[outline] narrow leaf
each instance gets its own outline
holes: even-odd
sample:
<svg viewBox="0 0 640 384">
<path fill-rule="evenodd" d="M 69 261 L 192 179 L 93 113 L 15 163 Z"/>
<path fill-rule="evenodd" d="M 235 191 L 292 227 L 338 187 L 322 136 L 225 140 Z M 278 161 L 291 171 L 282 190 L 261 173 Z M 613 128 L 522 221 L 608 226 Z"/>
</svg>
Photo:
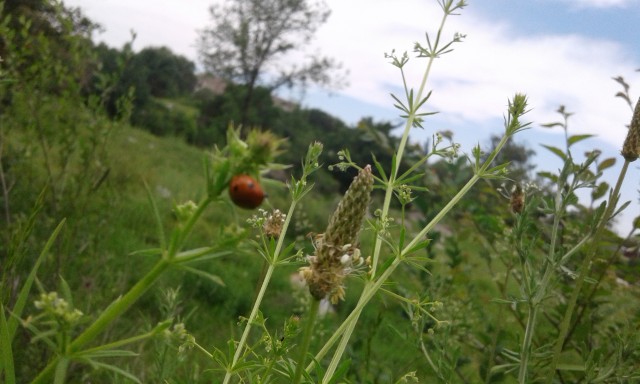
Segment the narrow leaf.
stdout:
<svg viewBox="0 0 640 384">
<path fill-rule="evenodd" d="M 372 153 L 372 158 L 374 165 L 378 171 L 382 180 L 386 183 L 388 180 L 387 176 L 381 164 L 380 164 L 375 156 L 376 155 Z"/>
<path fill-rule="evenodd" d="M 542 124 L 541 127 L 546 128 L 552 128 L 558 126 L 564 127 L 562 126 L 565 126 L 561 123 L 557 122 L 553 123 Z"/>
<path fill-rule="evenodd" d="M 602 171 L 611 167 L 615 165 L 616 161 L 616 159 L 614 158 L 607 158 L 598 164 L 598 168 L 597 166 L 598 171 Z"/>
<path fill-rule="evenodd" d="M 144 184 L 147 194 L 148 199 L 152 209 L 155 220 L 158 233 L 157 233 L 160 243 L 161 249 L 166 249 L 166 239 L 164 231 L 163 223 L 160 215 L 159 210 L 148 185 L 147 186 L 146 181 Z"/>
<path fill-rule="evenodd" d="M 37 271 L 40 265 L 46 256 L 60 232 L 66 220 L 64 218 L 58 225 L 49 238 L 34 265 L 29 275 L 25 281 L 16 301 L 16 303 L 12 311 L 14 316 L 8 320 L 8 341 L 12 342 L 16 330 L 18 325 L 18 319 L 21 317 L 29 295 L 31 287 L 36 277 Z"/>
<path fill-rule="evenodd" d="M 340 379 L 345 375 L 349 368 L 351 363 L 351 359 L 347 359 L 340 364 L 331 378 L 331 380 L 327 383 L 330 384 L 336 384 L 340 383 Z"/>
<path fill-rule="evenodd" d="M 568 137 L 567 142 L 568 140 L 568 145 L 570 146 L 578 142 L 592 137 L 596 135 L 586 134 L 582 134 L 584 135 L 573 135 Z"/>
<path fill-rule="evenodd" d="M 100 368 L 105 369 L 111 371 L 128 379 L 136 383 L 142 383 L 137 377 L 130 373 L 118 367 L 113 365 L 95 361 L 91 361 L 91 365 L 95 367 L 96 368 Z"/>
<path fill-rule="evenodd" d="M 568 160 L 567 159 L 567 156 L 563 151 L 556 147 L 547 145 L 542 145 L 543 147 L 547 149 L 551 152 L 558 156 L 564 161 Z"/>
<path fill-rule="evenodd" d="M 4 368 L 5 376 L 5 384 L 15 384 L 15 375 L 14 360 L 12 352 L 12 344 L 7 323 L 5 316 L 4 306 L 0 302 L 0 366 Z"/>
<path fill-rule="evenodd" d="M 216 284 L 223 286 L 225 286 L 225 284 L 221 278 L 219 276 L 211 274 L 207 272 L 183 265 L 179 265 L 178 267 L 187 271 L 193 273 L 197 275 L 205 278 L 211 281 Z"/>
</svg>

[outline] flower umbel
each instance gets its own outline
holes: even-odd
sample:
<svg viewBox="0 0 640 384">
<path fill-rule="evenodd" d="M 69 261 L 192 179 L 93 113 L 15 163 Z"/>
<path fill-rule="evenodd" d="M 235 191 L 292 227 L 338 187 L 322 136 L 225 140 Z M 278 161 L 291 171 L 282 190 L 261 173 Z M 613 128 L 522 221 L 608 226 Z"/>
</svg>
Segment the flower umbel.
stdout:
<svg viewBox="0 0 640 384">
<path fill-rule="evenodd" d="M 362 263 L 358 246 L 358 235 L 370 201 L 370 196 L 374 180 L 371 172 L 371 168 L 368 164 L 354 179 L 329 221 L 327 228 L 324 234 L 317 235 L 314 240 L 315 255 L 309 257 L 310 266 L 301 268 L 301 273 L 309 286 L 310 293 L 316 299 L 320 300 L 328 296 L 333 304 L 344 297 L 344 290 L 342 283 L 344 279 L 354 267 Z"/>
<path fill-rule="evenodd" d="M 640 157 L 640 98 L 635 107 L 632 119 L 627 136 L 624 142 L 622 150 L 622 155 L 627 161 L 632 162 Z"/>
</svg>

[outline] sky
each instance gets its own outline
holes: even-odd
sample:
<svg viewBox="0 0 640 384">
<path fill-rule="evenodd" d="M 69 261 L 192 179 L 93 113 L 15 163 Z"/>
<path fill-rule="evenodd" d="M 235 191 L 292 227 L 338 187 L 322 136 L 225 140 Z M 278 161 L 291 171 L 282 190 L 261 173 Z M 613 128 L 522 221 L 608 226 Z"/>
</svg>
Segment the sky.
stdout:
<svg viewBox="0 0 640 384">
<path fill-rule="evenodd" d="M 559 121 L 558 106 L 563 105 L 573 114 L 569 120 L 568 134 L 593 134 L 597 136 L 574 147 L 574 154 L 578 159 L 584 151 L 596 148 L 603 150 L 603 156 L 619 158 L 615 170 L 608 172 L 607 179 L 612 186 L 622 163 L 619 153 L 632 112 L 626 102 L 613 96 L 622 89 L 611 77 L 622 76 L 630 86 L 631 99 L 635 103 L 640 93 L 640 0 L 468 0 L 468 6 L 446 21 L 443 38 L 451 38 L 457 31 L 467 37 L 434 63 L 427 87 L 433 91 L 425 110 L 439 112 L 426 121 L 424 130 L 413 130 L 411 139 L 422 143 L 436 131 L 450 130 L 467 154 L 475 144 L 487 145 L 490 134 L 500 134 L 508 99 L 518 92 L 527 94 L 531 111 L 524 119 L 533 122 L 531 129 L 516 137 L 516 141 L 527 145 L 537 153 L 535 160 L 541 170 L 555 170 L 561 167 L 560 160 L 547 153 L 541 144 L 563 147 L 564 133 L 561 129 L 541 129 L 541 124 Z M 406 74 L 409 86 L 418 88 L 427 61 L 412 56 L 414 42 L 424 42 L 425 31 L 432 36 L 436 33 L 442 13 L 435 0 L 325 0 L 332 13 L 327 23 L 320 28 L 309 49 L 337 59 L 348 72 L 348 86 L 338 90 L 309 89 L 303 99 L 297 99 L 303 106 L 320 108 L 352 125 L 365 116 L 401 124 L 389 93 L 403 95 L 400 72 L 383 55 L 394 50 L 411 54 Z M 208 6 L 221 0 L 66 0 L 65 4 L 82 8 L 85 14 L 105 29 L 93 38 L 116 48 L 131 40 L 131 29 L 136 31 L 135 50 L 150 46 L 166 46 L 200 65 L 195 44 L 199 31 L 209 24 Z M 631 200 L 631 204 L 616 227 L 626 233 L 631 227 L 631 220 L 640 214 L 640 167 L 632 163 L 624 187 L 622 201 Z"/>
</svg>

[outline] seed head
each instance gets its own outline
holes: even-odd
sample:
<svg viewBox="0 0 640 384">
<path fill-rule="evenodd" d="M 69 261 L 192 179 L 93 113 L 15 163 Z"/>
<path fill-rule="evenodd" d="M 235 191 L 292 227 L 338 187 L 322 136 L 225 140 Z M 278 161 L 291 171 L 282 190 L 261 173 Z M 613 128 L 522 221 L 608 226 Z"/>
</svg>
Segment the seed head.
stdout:
<svg viewBox="0 0 640 384">
<path fill-rule="evenodd" d="M 274 209 L 272 213 L 267 216 L 266 220 L 263 225 L 263 229 L 266 236 L 274 238 L 279 238 L 284 223 L 287 216 L 277 209 Z"/>
<path fill-rule="evenodd" d="M 512 212 L 517 214 L 522 213 L 524 207 L 525 199 L 525 195 L 522 187 L 520 184 L 516 184 L 516 185 L 512 191 L 510 198 L 510 205 Z"/>
<path fill-rule="evenodd" d="M 371 168 L 368 164 L 354 179 L 329 221 L 325 234 L 317 235 L 314 240 L 315 255 L 308 258 L 311 266 L 302 268 L 300 272 L 307 282 L 312 296 L 319 300 L 325 298 L 328 294 L 333 304 L 344 297 L 344 289 L 341 282 L 352 271 L 353 267 L 361 264 L 360 252 L 357 246 L 359 232 L 370 201 L 370 196 L 373 186 L 373 176 L 371 172 Z"/>
<path fill-rule="evenodd" d="M 640 157 L 640 98 L 636 105 L 626 139 L 625 139 L 621 153 L 625 160 L 632 162 Z"/>
</svg>

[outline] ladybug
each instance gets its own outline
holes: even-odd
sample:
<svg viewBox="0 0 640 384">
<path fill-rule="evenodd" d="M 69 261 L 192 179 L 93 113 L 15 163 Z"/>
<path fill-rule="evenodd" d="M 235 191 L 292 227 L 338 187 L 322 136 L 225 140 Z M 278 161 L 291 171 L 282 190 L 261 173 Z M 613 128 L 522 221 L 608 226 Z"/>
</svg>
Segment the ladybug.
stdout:
<svg viewBox="0 0 640 384">
<path fill-rule="evenodd" d="M 255 179 L 248 175 L 244 174 L 240 174 L 233 177 L 229 185 L 229 194 L 232 201 L 239 207 L 247 209 L 253 209 L 258 207 L 263 201 L 265 197 L 265 194 L 260 185 Z"/>
</svg>

